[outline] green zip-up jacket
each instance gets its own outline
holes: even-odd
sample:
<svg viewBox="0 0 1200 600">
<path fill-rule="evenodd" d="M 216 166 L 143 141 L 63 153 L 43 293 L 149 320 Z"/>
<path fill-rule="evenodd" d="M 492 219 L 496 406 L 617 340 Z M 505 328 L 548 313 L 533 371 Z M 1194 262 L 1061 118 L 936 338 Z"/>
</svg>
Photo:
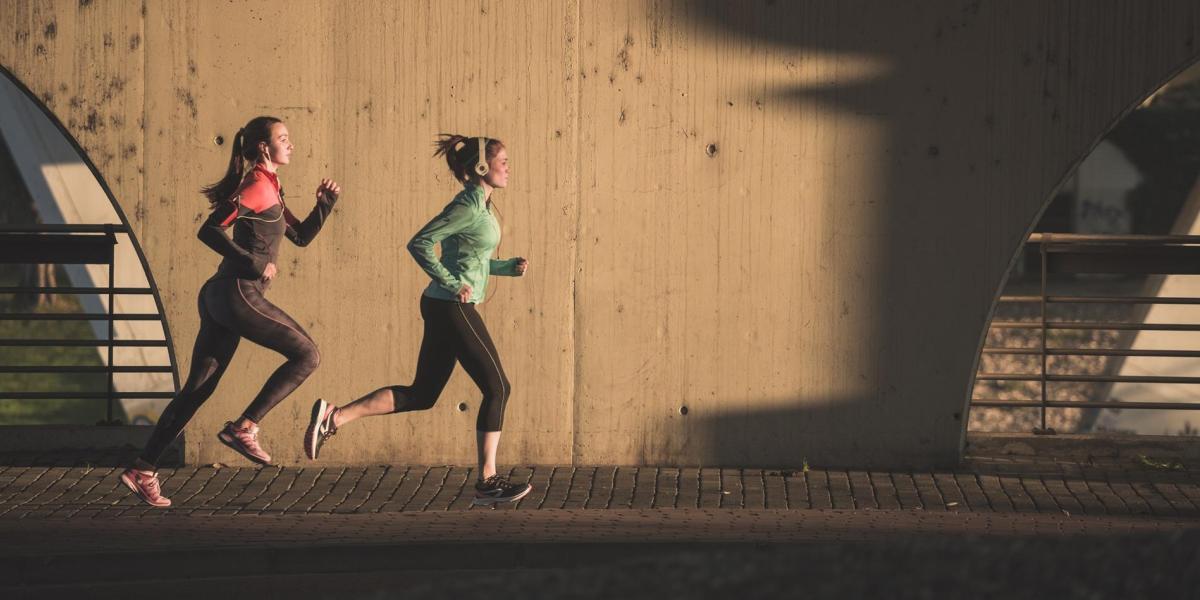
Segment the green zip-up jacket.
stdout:
<svg viewBox="0 0 1200 600">
<path fill-rule="evenodd" d="M 499 224 L 487 206 L 482 186 L 468 185 L 445 207 L 441 213 L 417 232 L 407 246 L 416 261 L 432 280 L 423 295 L 444 300 L 454 300 L 463 283 L 471 285 L 472 293 L 469 303 L 480 304 L 485 298 L 489 275 L 518 276 L 516 270 L 517 258 L 494 260 L 490 257 L 499 243 L 501 234 Z M 440 260 L 435 254 L 434 248 L 440 242 L 442 251 Z"/>
</svg>

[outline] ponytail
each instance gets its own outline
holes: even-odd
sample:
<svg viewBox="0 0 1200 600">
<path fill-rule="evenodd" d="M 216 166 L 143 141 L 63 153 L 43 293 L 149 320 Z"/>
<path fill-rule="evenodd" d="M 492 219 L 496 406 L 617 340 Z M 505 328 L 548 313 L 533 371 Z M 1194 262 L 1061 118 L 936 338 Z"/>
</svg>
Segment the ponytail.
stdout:
<svg viewBox="0 0 1200 600">
<path fill-rule="evenodd" d="M 238 189 L 247 171 L 248 164 L 253 165 L 260 159 L 260 153 L 258 147 L 260 143 L 270 143 L 271 128 L 274 124 L 282 122 L 278 118 L 267 116 L 260 116 L 253 119 L 237 132 L 233 140 L 230 160 L 224 176 L 217 182 L 202 188 L 201 193 L 210 201 L 210 207 L 214 208 L 221 202 L 228 200 Z"/>
<path fill-rule="evenodd" d="M 448 134 L 442 133 L 434 143 L 435 149 L 434 157 L 445 156 L 448 165 L 456 180 L 465 184 L 478 177 L 474 171 L 474 166 L 479 160 L 479 145 L 475 143 L 469 143 L 477 139 L 455 134 Z M 485 160 L 491 160 L 505 145 L 499 140 L 485 137 Z"/>
</svg>

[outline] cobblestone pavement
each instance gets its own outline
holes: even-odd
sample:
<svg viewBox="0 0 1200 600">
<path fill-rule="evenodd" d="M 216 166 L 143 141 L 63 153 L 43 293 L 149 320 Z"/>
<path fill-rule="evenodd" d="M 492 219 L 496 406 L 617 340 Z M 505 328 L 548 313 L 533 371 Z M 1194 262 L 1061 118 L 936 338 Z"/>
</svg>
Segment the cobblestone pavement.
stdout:
<svg viewBox="0 0 1200 600">
<path fill-rule="evenodd" d="M 1200 470 L 1180 459 L 976 456 L 954 469 L 926 472 L 849 470 L 576 466 L 518 466 L 505 469 L 511 480 L 532 482 L 535 492 L 518 503 L 493 509 L 471 508 L 473 469 L 453 466 L 316 466 L 296 468 L 208 465 L 161 470 L 165 493 L 176 502 L 170 509 L 153 509 L 136 500 L 116 478 L 130 457 L 119 453 L 76 457 L 40 454 L 0 455 L 0 592 L 5 597 L 77 597 L 96 593 L 121 598 L 179 596 L 179 582 L 188 581 L 192 597 L 210 597 L 235 584 L 254 588 L 264 597 L 344 597 L 345 589 L 356 589 L 366 597 L 389 597 L 393 590 L 429 589 L 416 597 L 460 597 L 493 574 L 523 572 L 528 585 L 591 590 L 581 597 L 605 597 L 604 587 L 578 587 L 576 572 L 605 582 L 637 563 L 645 572 L 638 597 L 662 597 L 668 581 L 649 575 L 669 568 L 704 591 L 708 574 L 738 570 L 730 589 L 764 589 L 762 597 L 776 597 L 794 585 L 785 555 L 801 557 L 822 568 L 837 568 L 869 546 L 879 558 L 817 597 L 843 597 L 844 587 L 869 575 L 871 582 L 919 580 L 902 597 L 932 597 L 925 593 L 998 557 L 1013 569 L 1036 562 L 1039 585 L 1105 593 L 1064 597 L 1103 597 L 1114 588 L 1095 578 L 1096 567 L 1133 587 L 1132 595 L 1191 588 L 1172 574 L 1200 571 Z M 1003 568 L 996 567 L 993 590 L 1021 591 Z M 1133 568 L 1126 549 L 1140 547 L 1157 566 Z M 1075 560 L 1069 581 L 1056 571 L 1067 555 L 1092 558 Z M 981 582 L 963 579 L 954 588 L 978 592 Z M 486 541 L 487 562 L 471 562 Z"/>
<path fill-rule="evenodd" d="M 498 510 L 579 509 L 680 509 L 684 508 L 902 510 L 954 512 L 1122 515 L 1195 518 L 1200 515 L 1200 470 L 1176 462 L 1098 461 L 1000 457 L 970 459 L 957 469 L 931 472 L 899 472 L 836 470 L 580 466 L 518 466 L 505 470 L 511 480 L 531 483 L 535 489 L 527 498 Z M 136 500 L 118 480 L 119 466 L 48 466 L 62 462 L 43 456 L 9 457 L 0 468 L 0 519 L 125 517 L 164 513 L 195 516 L 214 515 L 373 514 L 399 512 L 486 510 L 471 506 L 474 468 L 450 466 L 358 466 L 266 467 L 211 465 L 161 470 L 164 493 L 175 502 L 171 509 L 153 509 Z"/>
</svg>

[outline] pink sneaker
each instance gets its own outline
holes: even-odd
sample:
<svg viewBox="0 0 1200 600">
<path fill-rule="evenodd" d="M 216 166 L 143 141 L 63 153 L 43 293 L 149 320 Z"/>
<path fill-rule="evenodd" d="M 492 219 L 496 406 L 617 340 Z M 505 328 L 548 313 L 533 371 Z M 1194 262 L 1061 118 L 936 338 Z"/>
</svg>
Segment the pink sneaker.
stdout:
<svg viewBox="0 0 1200 600">
<path fill-rule="evenodd" d="M 259 428 L 256 424 L 249 429 L 238 429 L 233 422 L 226 422 L 224 429 L 217 434 L 218 439 L 227 446 L 254 462 L 265 465 L 270 465 L 271 457 L 261 447 L 258 443 L 257 438 Z"/>
<path fill-rule="evenodd" d="M 144 501 L 152 506 L 159 507 L 167 507 L 172 504 L 171 500 L 162 496 L 160 484 L 156 472 L 147 473 L 133 468 L 128 468 L 120 476 L 121 481 Z"/>
</svg>

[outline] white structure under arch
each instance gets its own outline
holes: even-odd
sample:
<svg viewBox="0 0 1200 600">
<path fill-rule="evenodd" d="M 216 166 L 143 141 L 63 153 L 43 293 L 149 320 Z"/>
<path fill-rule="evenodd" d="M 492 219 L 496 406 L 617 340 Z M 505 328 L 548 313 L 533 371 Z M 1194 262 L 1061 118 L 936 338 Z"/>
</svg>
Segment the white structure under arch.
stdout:
<svg viewBox="0 0 1200 600">
<path fill-rule="evenodd" d="M 49 224 L 122 224 L 121 219 L 99 182 L 68 140 L 19 87 L 5 77 L 0 77 L 0 138 L 7 144 L 20 176 L 33 199 L 43 222 Z M 128 235 L 118 234 L 115 261 L 115 286 L 148 288 L 148 281 L 141 261 Z M 116 389 L 126 392 L 167 391 L 174 389 L 171 373 L 119 373 L 115 375 Z M 170 358 L 166 348 L 123 347 L 115 349 L 114 364 L 127 366 L 170 365 Z M 158 321 L 116 321 L 116 339 L 164 339 L 163 327 Z M 107 265 L 64 265 L 73 285 L 82 287 L 103 286 L 108 282 Z M 141 422 L 156 420 L 166 400 L 126 400 L 121 402 L 132 421 Z M 115 299 L 117 313 L 158 313 L 154 298 L 149 295 L 117 295 Z M 107 312 L 107 295 L 78 295 L 85 312 Z M 97 340 L 108 336 L 106 321 L 92 321 L 91 325 Z M 107 363 L 107 349 L 102 347 L 97 350 L 101 361 Z"/>
</svg>

